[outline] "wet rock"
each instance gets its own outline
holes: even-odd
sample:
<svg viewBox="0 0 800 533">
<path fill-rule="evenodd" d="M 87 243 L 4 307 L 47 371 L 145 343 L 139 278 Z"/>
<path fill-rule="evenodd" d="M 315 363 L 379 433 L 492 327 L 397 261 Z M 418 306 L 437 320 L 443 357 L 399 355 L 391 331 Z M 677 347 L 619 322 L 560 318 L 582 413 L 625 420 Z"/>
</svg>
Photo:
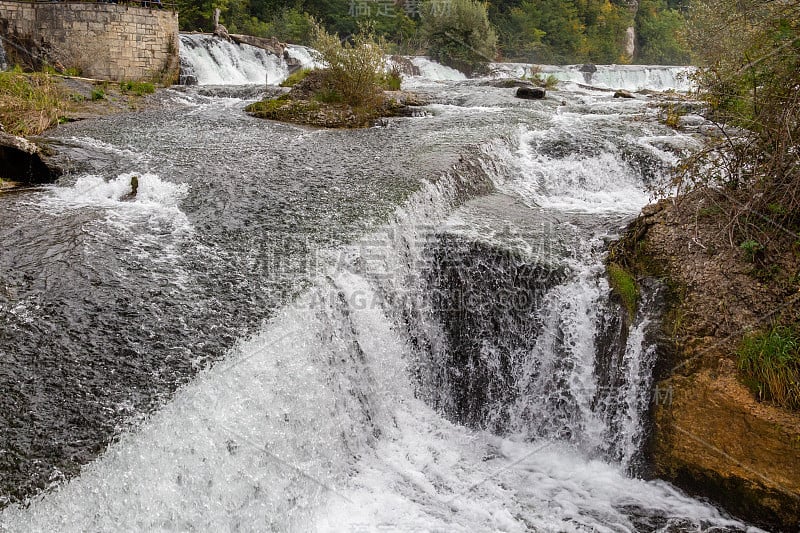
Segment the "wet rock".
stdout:
<svg viewBox="0 0 800 533">
<path fill-rule="evenodd" d="M 632 95 L 629 91 L 623 90 L 616 90 L 613 96 L 615 98 L 634 98 L 633 93 Z"/>
<path fill-rule="evenodd" d="M 0 131 L 0 178 L 7 180 L 30 184 L 51 183 L 62 174 L 61 169 L 54 165 L 48 163 L 46 154 L 34 143 L 26 139 L 8 134 Z"/>
<path fill-rule="evenodd" d="M 597 72 L 597 68 L 596 65 L 592 64 L 583 64 L 579 69 L 580 72 L 589 73 L 593 73 Z"/>
<path fill-rule="evenodd" d="M 542 99 L 546 97 L 546 93 L 545 89 L 537 87 L 529 86 L 524 86 L 517 89 L 515 96 L 522 99 Z"/>
<path fill-rule="evenodd" d="M 495 80 L 490 80 L 484 83 L 483 85 L 495 87 L 500 88 L 519 88 L 521 87 L 526 88 L 535 87 L 532 83 L 528 81 L 514 78 L 509 78 L 505 79 Z"/>
<path fill-rule="evenodd" d="M 123 201 L 134 201 L 137 195 L 138 191 L 139 180 L 138 176 L 132 176 L 130 182 L 131 187 L 131 191 L 122 196 L 120 200 Z"/>
<path fill-rule="evenodd" d="M 691 494 L 710 498 L 738 517 L 772 531 L 797 531 L 800 515 L 800 413 L 762 401 L 745 385 L 737 368 L 737 349 L 744 333 L 778 315 L 777 309 L 789 317 L 797 316 L 796 302 L 788 297 L 779 273 L 770 285 L 762 283 L 753 276 L 753 264 L 745 258 L 738 247 L 729 245 L 727 233 L 718 231 L 726 223 L 731 201 L 727 195 L 710 190 L 700 190 L 681 196 L 679 201 L 664 200 L 642 210 L 642 216 L 631 224 L 622 240 L 612 245 L 609 253 L 615 260 L 633 266 L 638 278 L 652 274 L 666 280 L 673 291 L 661 330 L 672 347 L 660 353 L 654 372 L 653 425 L 646 452 L 652 468 L 650 475 L 670 481 Z M 790 241 L 784 254 L 772 251 L 774 264 L 796 264 Z"/>
<path fill-rule="evenodd" d="M 274 37 L 268 38 L 264 38 L 239 34 L 228 34 L 229 40 L 230 40 L 238 44 L 247 44 L 264 50 L 279 57 L 284 56 L 286 47 L 287 46 Z"/>
<path fill-rule="evenodd" d="M 395 65 L 404 76 L 419 76 L 420 72 L 419 68 L 408 58 L 403 56 L 397 55 L 392 55 L 390 58 L 391 62 Z"/>
</svg>

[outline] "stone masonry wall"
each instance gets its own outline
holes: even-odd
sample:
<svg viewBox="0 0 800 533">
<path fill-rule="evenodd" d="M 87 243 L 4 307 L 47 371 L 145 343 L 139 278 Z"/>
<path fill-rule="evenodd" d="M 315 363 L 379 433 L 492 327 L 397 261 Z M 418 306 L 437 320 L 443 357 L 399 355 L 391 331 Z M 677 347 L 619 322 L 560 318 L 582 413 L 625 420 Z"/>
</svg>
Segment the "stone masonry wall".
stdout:
<svg viewBox="0 0 800 533">
<path fill-rule="evenodd" d="M 20 2 L 0 0 L 0 33 L 9 64 L 16 64 L 39 69 L 45 62 L 59 68 L 76 68 L 85 77 L 113 80 L 138 80 L 171 81 L 179 67 L 178 14 L 174 11 L 140 7 L 138 2 L 132 4 L 48 2 Z"/>
</svg>

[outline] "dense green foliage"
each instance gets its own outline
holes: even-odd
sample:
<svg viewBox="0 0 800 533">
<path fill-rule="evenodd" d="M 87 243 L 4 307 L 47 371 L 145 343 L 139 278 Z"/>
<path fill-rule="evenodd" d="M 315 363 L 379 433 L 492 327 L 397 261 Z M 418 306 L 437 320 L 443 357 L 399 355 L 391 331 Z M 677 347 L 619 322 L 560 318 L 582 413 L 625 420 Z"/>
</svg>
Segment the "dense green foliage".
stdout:
<svg viewBox="0 0 800 533">
<path fill-rule="evenodd" d="M 800 409 L 800 336 L 795 329 L 783 326 L 774 326 L 767 331 L 754 333 L 745 337 L 738 350 L 739 360 L 739 368 L 745 381 L 762 400 L 768 400 L 785 407 L 796 409 Z"/>
<path fill-rule="evenodd" d="M 637 61 L 644 64 L 677 64 L 681 65 L 689 63 L 689 50 L 680 38 L 685 22 L 684 16 L 679 10 L 671 8 L 666 0 L 640 0 L 636 18 L 635 28 L 638 42 Z"/>
<path fill-rule="evenodd" d="M 428 46 L 428 55 L 435 60 L 469 74 L 482 73 L 488 71 L 488 63 L 495 60 L 497 55 L 497 36 L 488 18 L 486 5 L 474 0 L 450 0 L 446 3 L 436 0 L 428 0 L 421 5 L 422 32 Z"/>
<path fill-rule="evenodd" d="M 523 0 L 497 3 L 492 9 L 491 18 L 498 27 L 502 52 L 507 59 L 535 62 L 556 63 L 627 63 L 633 61 L 641 63 L 686 64 L 689 56 L 680 44 L 679 35 L 683 22 L 680 3 L 666 0 L 639 0 L 639 8 L 634 11 L 628 1 L 596 0 Z M 633 26 L 637 31 L 634 57 L 626 54 L 626 30 Z"/>
<path fill-rule="evenodd" d="M 331 33 L 346 36 L 357 33 L 359 25 L 369 23 L 377 34 L 385 38 L 390 51 L 400 53 L 428 53 L 452 64 L 463 64 L 466 71 L 482 64 L 477 58 L 494 57 L 538 63 L 628 63 L 686 64 L 688 56 L 678 36 L 683 26 L 688 0 L 639 0 L 637 10 L 629 0 L 500 0 L 484 4 L 478 0 L 298 0 L 291 2 L 272 0 L 179 0 L 181 29 L 188 31 L 212 31 L 213 8 L 221 8 L 221 21 L 231 33 L 244 33 L 264 37 L 276 36 L 281 41 L 310 45 L 316 20 Z M 626 31 L 630 26 L 636 29 L 635 53 L 631 58 L 626 52 Z M 488 23 L 483 14 L 488 8 Z"/>
</svg>

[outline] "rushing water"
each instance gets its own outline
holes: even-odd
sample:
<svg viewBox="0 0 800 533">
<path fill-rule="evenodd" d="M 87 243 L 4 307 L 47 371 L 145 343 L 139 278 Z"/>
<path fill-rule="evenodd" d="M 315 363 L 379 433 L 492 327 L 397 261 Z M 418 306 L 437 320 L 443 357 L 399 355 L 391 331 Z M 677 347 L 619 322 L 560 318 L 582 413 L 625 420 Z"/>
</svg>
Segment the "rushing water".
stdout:
<svg viewBox="0 0 800 533">
<path fill-rule="evenodd" d="M 50 134 L 55 147 L 69 157 L 75 170 L 54 186 L 0 197 L 0 318 L 3 498 L 12 503 L 0 515 L 0 529 L 11 531 L 743 531 L 746 526 L 661 481 L 640 479 L 641 451 L 651 397 L 654 316 L 661 292 L 654 285 L 629 329 L 603 275 L 603 243 L 648 201 L 644 186 L 661 175 L 691 140 L 657 124 L 645 98 L 624 101 L 569 83 L 545 101 L 515 100 L 513 92 L 462 79 L 426 60 L 416 60 L 424 75 L 405 83 L 435 99 L 420 117 L 393 119 L 382 127 L 356 131 L 321 131 L 249 118 L 238 91 L 167 90 L 161 109 L 64 125 Z M 139 195 L 132 201 L 123 201 L 132 175 L 139 176 Z"/>
</svg>

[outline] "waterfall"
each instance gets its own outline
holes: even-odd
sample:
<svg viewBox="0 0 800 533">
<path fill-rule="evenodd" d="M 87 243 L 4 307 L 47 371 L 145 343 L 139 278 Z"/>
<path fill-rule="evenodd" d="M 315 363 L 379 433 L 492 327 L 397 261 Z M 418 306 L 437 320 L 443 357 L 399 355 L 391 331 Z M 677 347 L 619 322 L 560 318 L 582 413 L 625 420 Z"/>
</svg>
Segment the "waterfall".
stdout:
<svg viewBox="0 0 800 533">
<path fill-rule="evenodd" d="M 569 102 L 516 100 L 512 90 L 445 78 L 454 74 L 417 58 L 418 82 L 435 81 L 446 104 L 432 104 L 424 117 L 394 119 L 388 126 L 352 131 L 312 130 L 245 117 L 236 97 L 210 103 L 205 90 L 187 87 L 173 107 L 65 125 L 56 131 L 71 154 L 92 162 L 61 185 L 3 198 L 1 235 L 11 252 L 0 257 L 14 275 L 0 293 L 1 349 L 34 364 L 32 376 L 22 364 L 6 382 L 19 402 L 8 425 L 19 471 L 37 483 L 0 511 L 0 531 L 236 530 L 241 531 L 707 531 L 724 528 L 743 532 L 747 526 L 661 481 L 638 478 L 651 401 L 662 290 L 645 282 L 637 314 L 630 316 L 613 295 L 604 272 L 605 245 L 647 201 L 644 186 L 668 167 L 685 138 L 655 122 L 642 99 L 614 100 L 608 92 L 563 90 Z M 234 82 L 235 75 L 260 77 L 278 59 L 202 36 L 182 36 L 182 55 L 201 83 Z M 134 174 L 141 179 L 136 200 L 121 201 Z M 39 271 L 59 273 L 37 284 Z M 24 424 L 31 412 L 39 425 Z"/>
<path fill-rule="evenodd" d="M 263 49 L 246 44 L 237 44 L 209 35 L 180 34 L 181 84 L 220 85 L 262 84 L 277 85 L 288 76 L 290 69 L 285 58 L 273 54 Z M 303 67 L 312 65 L 314 61 L 306 47 L 289 45 L 285 55 L 294 60 L 293 64 Z"/>
<path fill-rule="evenodd" d="M 693 87 L 690 76 L 694 69 L 692 67 L 651 65 L 592 65 L 593 68 L 586 68 L 582 65 L 557 66 L 553 65 L 535 65 L 520 63 L 496 63 L 491 66 L 495 76 L 508 77 L 520 77 L 531 74 L 531 67 L 535 67 L 544 76 L 552 75 L 563 82 L 594 86 L 603 89 L 622 89 L 630 91 L 650 90 L 655 91 L 673 90 L 683 92 L 690 91 Z"/>
</svg>

